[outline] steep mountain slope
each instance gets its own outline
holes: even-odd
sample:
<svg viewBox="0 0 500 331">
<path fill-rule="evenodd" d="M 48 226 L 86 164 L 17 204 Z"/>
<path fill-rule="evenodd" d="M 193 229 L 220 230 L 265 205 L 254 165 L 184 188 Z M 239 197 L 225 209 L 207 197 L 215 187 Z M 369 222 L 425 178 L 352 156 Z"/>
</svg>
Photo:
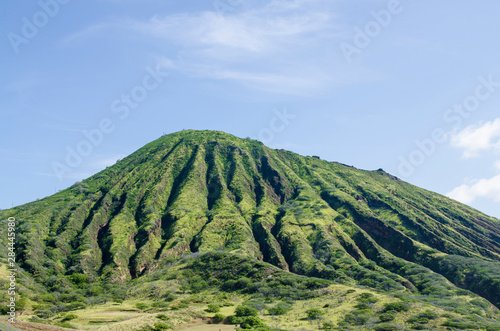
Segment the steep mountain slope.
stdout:
<svg viewBox="0 0 500 331">
<path fill-rule="evenodd" d="M 0 212 L 0 220 L 15 217 L 18 221 L 18 261 L 24 270 L 41 283 L 52 277 L 83 273 L 88 279 L 123 283 L 159 270 L 184 254 L 219 251 L 253 257 L 293 273 L 322 278 L 349 285 L 359 284 L 385 291 L 405 291 L 417 294 L 445 295 L 466 290 L 473 292 L 500 308 L 500 221 L 443 196 L 412 186 L 381 170 L 365 171 L 337 163 L 327 162 L 314 157 L 305 157 L 283 150 L 273 150 L 254 140 L 237 138 L 221 132 L 207 131 L 183 131 L 162 137 L 92 177 L 65 190 L 42 200 Z"/>
</svg>

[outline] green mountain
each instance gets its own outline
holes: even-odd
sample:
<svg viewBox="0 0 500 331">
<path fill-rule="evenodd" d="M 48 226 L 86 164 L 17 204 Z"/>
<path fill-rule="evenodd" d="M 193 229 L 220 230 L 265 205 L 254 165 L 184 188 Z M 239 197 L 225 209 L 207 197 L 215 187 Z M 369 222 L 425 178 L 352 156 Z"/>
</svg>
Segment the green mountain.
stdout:
<svg viewBox="0 0 500 331">
<path fill-rule="evenodd" d="M 99 173 L 63 191 L 38 201 L 0 212 L 1 221 L 13 216 L 17 221 L 16 255 L 19 266 L 20 297 L 35 311 L 47 311 L 47 319 L 61 312 L 85 308 L 83 298 L 73 298 L 73 306 L 67 297 L 76 290 L 83 297 L 89 297 L 127 300 L 135 295 L 129 290 L 161 280 L 176 279 L 182 286 L 174 295 L 197 294 L 210 287 L 219 293 L 237 293 L 254 299 L 272 297 L 279 301 L 292 298 L 288 304 L 321 296 L 320 289 L 331 285 L 352 288 L 355 295 L 361 288 L 386 298 L 395 298 L 410 306 L 446 311 L 439 327 L 431 316 L 406 316 L 405 327 L 427 325 L 427 329 L 454 328 L 500 330 L 500 221 L 448 198 L 406 183 L 382 170 L 366 171 L 313 157 L 306 157 L 284 150 L 273 150 L 254 140 L 238 138 L 222 132 L 188 130 L 161 137 Z M 412 310 L 379 308 L 358 298 L 357 305 L 366 306 L 366 312 L 352 304 L 353 311 L 333 318 L 332 328 L 347 328 L 372 323 L 369 329 L 391 330 L 391 321 L 373 320 L 382 313 L 411 314 Z M 263 293 L 255 285 L 265 288 L 280 288 L 280 293 Z M 52 309 L 56 302 L 67 302 L 59 311 Z M 269 277 L 269 282 L 283 280 L 273 287 L 264 281 Z M 322 320 L 327 321 L 328 312 L 321 312 Z M 2 226 L 2 236 L 6 237 L 6 226 Z"/>
</svg>

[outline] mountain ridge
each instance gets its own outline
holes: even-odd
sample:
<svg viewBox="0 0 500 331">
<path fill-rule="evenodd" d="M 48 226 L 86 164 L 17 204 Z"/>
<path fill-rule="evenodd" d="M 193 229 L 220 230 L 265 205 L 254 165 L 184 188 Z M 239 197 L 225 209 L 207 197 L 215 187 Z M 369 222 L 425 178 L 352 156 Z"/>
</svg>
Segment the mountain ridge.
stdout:
<svg viewBox="0 0 500 331">
<path fill-rule="evenodd" d="M 80 274 L 95 282 L 125 283 L 160 270 L 185 254 L 219 252 L 248 256 L 296 274 L 327 279 L 341 284 L 362 285 L 385 291 L 403 291 L 420 294 L 471 291 L 500 308 L 500 221 L 441 195 L 413 186 L 382 170 L 368 171 L 283 150 L 273 150 L 254 140 L 237 138 L 224 132 L 187 130 L 161 137 L 95 175 L 47 198 L 0 212 L 0 219 L 14 217 L 19 220 L 18 257 L 20 266 L 39 281 L 53 277 Z"/>
</svg>

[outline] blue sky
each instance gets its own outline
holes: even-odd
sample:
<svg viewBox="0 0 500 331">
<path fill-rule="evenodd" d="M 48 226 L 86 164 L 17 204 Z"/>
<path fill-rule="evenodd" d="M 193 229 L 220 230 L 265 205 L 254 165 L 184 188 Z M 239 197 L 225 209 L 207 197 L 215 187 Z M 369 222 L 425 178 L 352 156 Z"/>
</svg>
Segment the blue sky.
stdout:
<svg viewBox="0 0 500 331">
<path fill-rule="evenodd" d="M 215 129 L 239 136 L 258 138 L 271 147 L 288 149 L 303 155 L 312 155 L 370 170 L 381 168 L 411 183 L 452 197 L 500 219 L 500 204 L 500 43 L 495 38 L 500 28 L 500 3 L 493 2 L 404 0 L 203 0 L 174 1 L 162 0 L 28 0 L 4 2 L 0 14 L 1 43 L 0 108 L 0 208 L 7 208 L 47 196 L 95 173 L 164 134 L 186 129 Z"/>
</svg>

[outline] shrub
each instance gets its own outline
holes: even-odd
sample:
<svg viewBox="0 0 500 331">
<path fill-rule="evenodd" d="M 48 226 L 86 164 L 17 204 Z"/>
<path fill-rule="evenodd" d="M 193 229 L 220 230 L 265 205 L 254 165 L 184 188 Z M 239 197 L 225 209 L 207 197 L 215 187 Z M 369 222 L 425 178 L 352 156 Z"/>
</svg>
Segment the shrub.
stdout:
<svg viewBox="0 0 500 331">
<path fill-rule="evenodd" d="M 470 303 L 476 306 L 481 308 L 486 309 L 488 308 L 488 305 L 486 303 L 476 299 L 472 300 L 471 299 Z"/>
<path fill-rule="evenodd" d="M 0 314 L 3 315 L 7 315 L 9 313 L 10 309 L 7 305 L 1 304 L 0 307 Z"/>
<path fill-rule="evenodd" d="M 422 325 L 426 324 L 430 321 L 429 320 L 435 319 L 439 316 L 437 314 L 429 310 L 426 311 L 421 313 L 417 315 L 413 316 L 407 320 L 407 324 L 408 323 L 416 324 L 411 328 L 416 328 L 419 326 L 417 325 Z"/>
<path fill-rule="evenodd" d="M 306 311 L 307 317 L 307 318 L 312 320 L 319 319 L 323 314 L 323 312 L 321 310 L 317 309 L 310 309 Z"/>
<path fill-rule="evenodd" d="M 179 302 L 179 303 L 176 304 L 178 305 L 171 306 L 171 310 L 177 310 L 184 309 L 188 307 L 188 304 L 187 304 L 183 302 Z"/>
<path fill-rule="evenodd" d="M 430 320 L 424 317 L 415 316 L 407 320 L 407 323 L 422 324 L 427 324 L 429 321 Z"/>
<path fill-rule="evenodd" d="M 390 313 L 384 313 L 380 315 L 379 314 L 379 318 L 380 322 L 389 322 L 394 320 L 395 319 L 395 315 Z"/>
<path fill-rule="evenodd" d="M 367 321 L 368 323 L 369 317 L 366 315 L 349 313 L 348 315 L 347 313 L 344 319 L 344 323 L 345 323 L 349 325 L 355 325 L 359 326 L 360 325 L 364 325 Z"/>
<path fill-rule="evenodd" d="M 387 312 L 391 311 L 400 312 L 405 312 L 409 310 L 409 305 L 403 302 L 395 302 L 393 303 L 389 303 L 385 304 L 383 309 L 382 312 Z"/>
<path fill-rule="evenodd" d="M 75 285 L 80 286 L 86 285 L 88 283 L 88 279 L 87 278 L 84 274 L 76 273 L 71 275 L 70 274 L 69 278 Z"/>
<path fill-rule="evenodd" d="M 221 285 L 221 289 L 225 291 L 232 291 L 236 289 L 236 281 L 234 280 L 228 280 Z"/>
<path fill-rule="evenodd" d="M 163 320 L 161 321 L 166 321 L 170 319 L 169 317 L 163 314 L 159 314 L 155 317 L 158 319 Z"/>
<path fill-rule="evenodd" d="M 387 324 L 382 324 L 377 326 L 372 330 L 377 331 L 398 331 L 404 329 L 402 325 L 397 324 L 393 325 Z"/>
<path fill-rule="evenodd" d="M 166 302 L 160 301 L 156 302 L 155 302 L 151 304 L 151 307 L 156 308 L 166 308 L 170 305 Z"/>
<path fill-rule="evenodd" d="M 335 328 L 335 327 L 334 323 L 330 322 L 323 322 L 321 329 L 326 330 L 334 330 Z"/>
<path fill-rule="evenodd" d="M 235 311 L 235 315 L 239 317 L 248 316 L 257 316 L 258 314 L 258 310 L 252 307 L 250 307 L 241 305 L 237 307 Z"/>
<path fill-rule="evenodd" d="M 42 301 L 46 302 L 55 303 L 56 300 L 52 294 L 42 294 L 44 295 L 39 295 L 36 300 L 37 301 Z"/>
<path fill-rule="evenodd" d="M 368 303 L 366 304 L 375 303 L 379 301 L 379 300 L 372 295 L 374 294 L 368 293 L 361 293 L 357 299 L 358 302 L 363 303 Z"/>
<path fill-rule="evenodd" d="M 193 293 L 197 293 L 208 287 L 208 283 L 206 283 L 200 276 L 196 276 L 191 282 L 189 288 Z"/>
<path fill-rule="evenodd" d="M 466 321 L 458 319 L 454 319 L 452 320 L 448 320 L 443 323 L 442 326 L 445 326 L 453 328 L 462 329 L 476 329 L 480 328 L 477 324 L 477 323 Z"/>
<path fill-rule="evenodd" d="M 438 314 L 432 311 L 428 310 L 427 310 L 424 312 L 419 314 L 418 316 L 424 318 L 428 318 L 426 319 L 432 320 L 438 318 Z"/>
<path fill-rule="evenodd" d="M 70 321 L 78 318 L 79 317 L 75 314 L 68 314 L 63 317 L 62 322 Z"/>
<path fill-rule="evenodd" d="M 61 323 L 56 324 L 60 327 L 71 329 L 75 328 L 69 323 L 67 322 L 63 322 Z"/>
<path fill-rule="evenodd" d="M 143 311 L 147 309 L 148 307 L 148 305 L 144 303 L 138 303 L 134 305 L 136 306 L 135 307 L 140 310 Z"/>
<path fill-rule="evenodd" d="M 220 306 L 216 304 L 209 304 L 206 310 L 207 312 L 212 313 L 216 313 L 220 312 Z"/>
<path fill-rule="evenodd" d="M 85 299 L 85 304 L 88 305 L 92 306 L 100 304 L 103 304 L 107 302 L 107 299 L 103 297 L 90 296 Z"/>
<path fill-rule="evenodd" d="M 170 291 L 166 293 L 162 296 L 162 300 L 163 299 L 167 302 L 175 301 L 174 300 L 178 297 Z"/>
<path fill-rule="evenodd" d="M 266 308 L 266 306 L 264 301 L 260 299 L 253 299 L 243 303 L 245 306 L 257 309 L 259 312 Z"/>
<path fill-rule="evenodd" d="M 243 321 L 240 323 L 240 327 L 243 329 L 265 328 L 267 328 L 267 327 L 258 317 L 254 316 L 247 316 L 249 317 L 245 317 Z"/>
<path fill-rule="evenodd" d="M 167 329 L 172 329 L 172 327 L 166 324 L 162 323 L 155 323 L 154 326 L 154 331 L 166 330 Z"/>
<path fill-rule="evenodd" d="M 291 305 L 287 303 L 281 302 L 275 307 L 270 308 L 268 311 L 270 315 L 282 315 L 286 314 L 290 309 L 291 311 Z"/>
<path fill-rule="evenodd" d="M 369 310 L 371 307 L 366 303 L 360 303 L 356 305 L 353 307 L 359 310 Z"/>
<path fill-rule="evenodd" d="M 83 309 L 87 306 L 84 303 L 80 302 L 74 302 L 65 305 L 65 310 L 68 311 L 72 311 L 80 309 Z"/>
<path fill-rule="evenodd" d="M 236 325 L 237 324 L 241 324 L 241 323 L 244 319 L 244 317 L 242 317 L 233 315 L 228 317 L 227 318 L 227 322 L 228 324 L 232 324 Z"/>
<path fill-rule="evenodd" d="M 212 322 L 216 324 L 218 324 L 224 322 L 226 318 L 227 317 L 222 314 L 218 313 L 217 314 L 216 313 L 212 319 Z"/>
<path fill-rule="evenodd" d="M 246 277 L 242 277 L 238 279 L 235 284 L 237 290 L 238 289 L 245 289 L 251 286 L 252 285 L 252 281 L 248 278 Z"/>
<path fill-rule="evenodd" d="M 46 319 L 50 318 L 56 314 L 49 309 L 44 309 L 39 311 L 38 311 L 35 313 L 37 317 L 41 318 L 42 319 Z"/>
</svg>

